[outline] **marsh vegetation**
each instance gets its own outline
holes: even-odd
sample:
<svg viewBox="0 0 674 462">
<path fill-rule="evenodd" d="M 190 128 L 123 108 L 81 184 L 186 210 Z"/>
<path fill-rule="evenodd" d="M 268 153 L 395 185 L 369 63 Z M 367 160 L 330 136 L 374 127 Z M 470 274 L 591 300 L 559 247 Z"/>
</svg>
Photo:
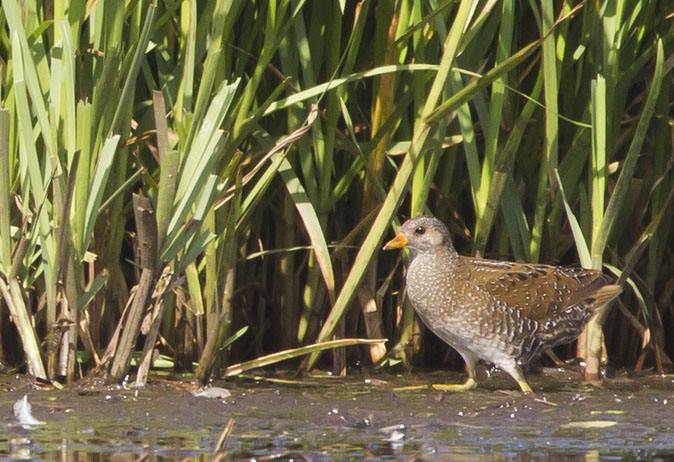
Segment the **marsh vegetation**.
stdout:
<svg viewBox="0 0 674 462">
<path fill-rule="evenodd" d="M 587 360 L 586 378 L 597 377 L 603 354 L 636 368 L 665 366 L 671 354 L 674 246 L 671 238 L 673 179 L 672 74 L 673 4 L 657 0 L 587 2 L 490 0 L 366 1 L 239 0 L 167 1 L 3 0 L 0 14 L 0 271 L 2 363 L 45 379 L 71 381 L 98 370 L 112 383 L 124 380 L 133 364 L 138 383 L 144 383 L 151 368 L 167 368 L 205 380 L 308 353 L 300 368 L 328 367 L 342 374 L 352 364 L 388 366 L 442 360 L 442 353 L 423 354 L 430 341 L 403 297 L 400 260 L 394 255 L 379 256 L 378 248 L 404 218 L 429 211 L 448 223 L 461 253 L 495 258 L 601 268 L 618 276 L 626 289 L 613 308 L 592 323 L 574 351 L 559 352 L 565 358 L 577 355 Z"/>
</svg>

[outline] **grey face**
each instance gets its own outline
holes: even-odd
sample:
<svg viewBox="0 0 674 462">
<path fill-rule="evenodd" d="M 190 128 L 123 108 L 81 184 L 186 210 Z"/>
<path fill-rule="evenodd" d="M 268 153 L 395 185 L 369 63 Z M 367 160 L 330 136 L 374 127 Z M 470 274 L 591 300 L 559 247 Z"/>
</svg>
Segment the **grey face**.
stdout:
<svg viewBox="0 0 674 462">
<path fill-rule="evenodd" d="M 443 246 L 451 245 L 451 241 L 448 230 L 445 225 L 434 217 L 421 215 L 413 218 L 404 223 L 401 230 L 407 240 L 406 246 L 414 253 L 430 251 L 436 248 Z"/>
</svg>

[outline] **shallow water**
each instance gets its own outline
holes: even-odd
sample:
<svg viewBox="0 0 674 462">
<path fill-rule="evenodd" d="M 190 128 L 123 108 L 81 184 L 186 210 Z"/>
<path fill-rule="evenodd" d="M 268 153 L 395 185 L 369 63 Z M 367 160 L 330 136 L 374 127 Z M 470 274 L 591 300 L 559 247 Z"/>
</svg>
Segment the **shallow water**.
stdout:
<svg viewBox="0 0 674 462">
<path fill-rule="evenodd" d="M 373 374 L 338 378 L 290 379 L 288 383 L 247 380 L 214 383 L 232 392 L 228 398 L 197 398 L 191 394 L 193 387 L 189 383 L 156 381 L 143 389 L 76 385 L 62 390 L 39 390 L 23 375 L 0 379 L 0 411 L 5 418 L 0 424 L 0 460 L 108 461 L 143 460 L 211 460 L 219 437 L 228 421 L 233 418 L 232 432 L 227 439 L 225 460 L 385 460 L 526 461 L 548 459 L 563 461 L 586 460 L 674 460 L 674 376 L 620 377 L 604 381 L 601 389 L 580 384 L 578 374 L 547 370 L 528 376 L 536 396 L 526 396 L 516 390 L 514 382 L 500 373 L 483 381 L 476 391 L 455 394 L 432 390 L 431 383 L 459 383 L 464 377 L 454 373 Z M 47 423 L 42 427 L 25 428 L 16 424 L 12 409 L 15 402 L 27 394 L 34 417 Z"/>
</svg>

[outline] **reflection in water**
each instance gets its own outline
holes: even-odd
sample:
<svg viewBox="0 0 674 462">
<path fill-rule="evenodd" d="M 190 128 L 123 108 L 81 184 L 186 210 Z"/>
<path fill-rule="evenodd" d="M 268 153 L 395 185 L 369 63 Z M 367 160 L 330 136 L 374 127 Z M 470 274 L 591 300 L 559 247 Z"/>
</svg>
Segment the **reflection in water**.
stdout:
<svg viewBox="0 0 674 462">
<path fill-rule="evenodd" d="M 290 440 L 272 437 L 268 439 L 249 438 L 235 439 L 230 443 L 231 448 L 222 460 L 288 461 L 371 460 L 397 460 L 475 462 L 526 462 L 533 461 L 576 462 L 651 460 L 672 460 L 672 453 L 664 453 L 644 451 L 622 451 L 618 448 L 605 450 L 565 451 L 558 448 L 530 448 L 519 450 L 506 446 L 494 446 L 487 443 L 481 446 L 445 445 L 435 440 L 422 440 L 423 436 L 412 432 L 411 440 L 393 442 L 383 438 L 370 440 L 366 437 L 350 434 L 340 442 L 333 438 L 336 428 L 321 430 L 316 428 L 314 434 L 306 434 L 306 439 L 295 437 L 287 447 L 278 446 L 278 442 Z M 159 438 L 151 445 L 134 437 L 130 440 L 103 441 L 94 439 L 87 441 L 62 441 L 59 449 L 53 446 L 47 447 L 23 436 L 7 439 L 7 451 L 0 451 L 0 460 L 37 460 L 65 462 L 90 462 L 189 461 L 202 462 L 214 460 L 207 448 L 207 441 L 199 448 L 184 447 L 184 438 Z"/>
</svg>

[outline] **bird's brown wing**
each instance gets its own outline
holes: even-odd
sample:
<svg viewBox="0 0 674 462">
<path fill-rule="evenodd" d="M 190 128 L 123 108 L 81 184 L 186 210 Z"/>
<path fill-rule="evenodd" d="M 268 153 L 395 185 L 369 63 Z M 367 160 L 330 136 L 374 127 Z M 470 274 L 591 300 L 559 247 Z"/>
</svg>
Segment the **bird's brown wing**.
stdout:
<svg viewBox="0 0 674 462">
<path fill-rule="evenodd" d="M 619 286 L 612 286 L 613 278 L 596 270 L 561 267 L 537 264 L 528 264 L 462 257 L 464 261 L 471 269 L 471 283 L 490 294 L 498 302 L 522 311 L 524 315 L 533 320 L 540 320 L 573 305 L 583 303 L 600 305 L 606 303 L 620 292 Z M 611 288 L 601 289 L 610 284 Z"/>
</svg>

